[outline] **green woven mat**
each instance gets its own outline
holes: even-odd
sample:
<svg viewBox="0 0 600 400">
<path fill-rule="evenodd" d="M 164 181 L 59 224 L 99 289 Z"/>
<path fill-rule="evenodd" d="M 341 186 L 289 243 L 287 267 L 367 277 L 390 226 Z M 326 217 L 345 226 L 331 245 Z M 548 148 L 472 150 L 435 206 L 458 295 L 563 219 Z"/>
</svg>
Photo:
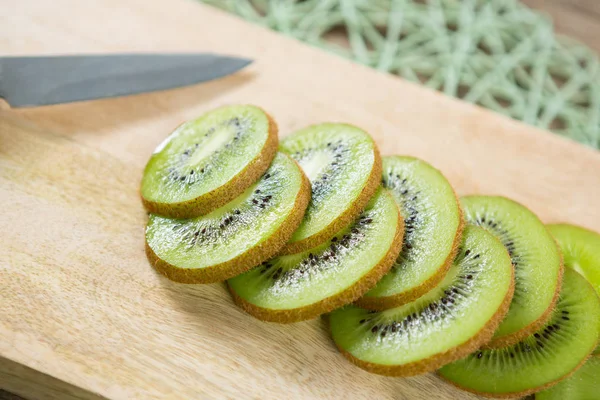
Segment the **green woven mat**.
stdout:
<svg viewBox="0 0 600 400">
<path fill-rule="evenodd" d="M 508 116 L 571 138 L 594 148 L 600 148 L 600 69 L 597 55 L 579 42 L 554 35 L 551 21 L 515 0 L 206 0 L 199 0 L 231 12 L 251 21 L 374 68 L 393 73 L 472 103 L 476 103 Z"/>
</svg>

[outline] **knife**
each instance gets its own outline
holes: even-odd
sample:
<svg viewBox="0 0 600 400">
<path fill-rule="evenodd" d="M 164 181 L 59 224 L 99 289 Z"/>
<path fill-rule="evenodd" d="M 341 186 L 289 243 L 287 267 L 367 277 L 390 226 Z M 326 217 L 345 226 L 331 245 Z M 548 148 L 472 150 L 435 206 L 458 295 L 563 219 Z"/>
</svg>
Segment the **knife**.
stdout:
<svg viewBox="0 0 600 400">
<path fill-rule="evenodd" d="M 0 98 L 4 98 L 12 107 L 34 106 L 64 103 L 141 93 L 185 86 L 211 80 L 231 74 L 251 63 L 249 59 L 207 53 L 191 54 L 174 54 L 128 54 L 0 57 Z"/>
</svg>

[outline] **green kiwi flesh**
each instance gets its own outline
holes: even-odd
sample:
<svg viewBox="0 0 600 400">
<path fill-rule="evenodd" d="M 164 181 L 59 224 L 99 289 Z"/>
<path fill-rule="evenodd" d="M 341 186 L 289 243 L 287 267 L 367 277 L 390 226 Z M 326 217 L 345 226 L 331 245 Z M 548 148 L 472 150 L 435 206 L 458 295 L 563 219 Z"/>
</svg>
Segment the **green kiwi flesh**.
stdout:
<svg viewBox="0 0 600 400">
<path fill-rule="evenodd" d="M 396 307 L 416 299 L 440 283 L 455 257 L 462 234 L 463 220 L 458 200 L 450 184 L 438 170 L 422 160 L 411 157 L 392 156 L 383 158 L 383 186 L 390 190 L 399 206 L 405 222 L 405 231 L 403 248 L 396 262 L 389 273 L 371 290 L 356 303 L 361 307 L 378 310 Z"/>
<path fill-rule="evenodd" d="M 253 316 L 263 320 L 284 323 L 294 322 L 313 318 L 356 300 L 376 283 L 389 269 L 399 253 L 402 244 L 403 224 L 395 202 L 387 190 L 379 189 L 356 220 L 339 232 L 326 243 L 301 253 L 279 256 L 263 263 L 252 270 L 229 280 L 229 287 L 236 303 Z"/>
<path fill-rule="evenodd" d="M 587 279 L 600 296 L 600 234 L 577 226 L 566 224 L 552 224 L 547 227 L 554 237 L 562 251 L 565 266 L 574 269 Z"/>
<path fill-rule="evenodd" d="M 270 117 L 260 108 L 249 105 L 234 105 L 218 108 L 180 126 L 156 148 L 145 168 L 141 185 L 141 194 L 144 205 L 150 212 L 177 218 L 192 217 L 205 214 L 231 201 L 251 185 L 267 170 L 277 151 L 277 127 Z"/>
<path fill-rule="evenodd" d="M 447 363 L 457 360 L 478 348 L 489 339 L 507 311 L 510 303 L 514 286 L 512 265 L 506 249 L 493 235 L 476 226 L 467 226 L 464 231 L 462 243 L 456 258 L 442 282 L 429 292 L 415 301 L 396 308 L 377 312 L 364 309 L 351 305 L 333 312 L 328 316 L 333 340 L 344 355 L 361 368 L 379 374 L 393 376 L 409 376 L 432 371 Z"/>
<path fill-rule="evenodd" d="M 157 215 L 151 213 L 146 231 L 147 252 L 151 261 L 159 271 L 174 281 L 189 283 L 206 283 L 224 280 L 243 272 L 275 255 L 287 241 L 300 222 L 302 218 L 310 197 L 310 189 L 308 181 L 296 163 L 284 153 L 278 153 L 270 167 L 257 183 L 248 188 L 244 193 L 224 206 L 206 215 L 190 219 L 173 219 Z"/>
<path fill-rule="evenodd" d="M 534 332 L 546 322 L 556 301 L 562 276 L 562 262 L 560 252 L 554 240 L 546 228 L 536 215 L 520 204 L 504 197 L 488 196 L 468 196 L 461 199 L 467 222 L 479 225 L 491 232 L 505 245 L 511 257 L 515 270 L 515 293 L 508 314 L 497 330 L 492 341 L 487 346 L 492 347 L 504 347 L 515 343 Z"/>
<path fill-rule="evenodd" d="M 568 378 L 560 382 L 551 388 L 535 394 L 535 400 L 592 400 L 600 398 L 600 357 L 590 357 L 581 368 Z"/>
<path fill-rule="evenodd" d="M 552 224 L 547 227 L 554 237 L 562 251 L 565 266 L 574 269 L 587 279 L 594 288 L 600 297 L 600 234 L 577 226 L 566 224 Z M 594 354 L 600 354 L 600 346 L 595 350 Z"/>
<path fill-rule="evenodd" d="M 346 124 L 324 123 L 303 129 L 292 134 L 281 141 L 280 150 L 288 154 L 298 162 L 311 182 L 312 196 L 303 221 L 282 252 L 286 254 L 298 253 L 317 246 L 328 240 L 341 229 L 353 221 L 363 209 L 379 185 L 381 173 L 381 159 L 376 144 L 368 134 L 359 128 Z"/>
<path fill-rule="evenodd" d="M 600 331 L 598 320 L 600 316 L 600 300 L 591 286 L 583 277 L 573 270 L 567 269 L 564 274 L 564 279 L 556 308 L 551 313 L 549 321 L 536 332 L 514 345 L 496 349 L 480 350 L 461 360 L 441 368 L 439 372 L 442 378 L 465 390 L 492 397 L 517 397 L 527 395 L 548 387 L 561 380 L 577 369 L 588 357 L 596 345 Z"/>
</svg>

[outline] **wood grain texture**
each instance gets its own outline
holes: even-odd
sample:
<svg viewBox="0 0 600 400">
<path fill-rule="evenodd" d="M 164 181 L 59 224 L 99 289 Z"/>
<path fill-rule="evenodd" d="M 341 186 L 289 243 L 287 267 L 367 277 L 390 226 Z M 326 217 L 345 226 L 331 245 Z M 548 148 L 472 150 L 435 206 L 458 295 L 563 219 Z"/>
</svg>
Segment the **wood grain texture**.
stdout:
<svg viewBox="0 0 600 400">
<path fill-rule="evenodd" d="M 53 398 L 45 393 L 68 393 L 74 397 L 127 399 L 174 398 L 307 398 L 468 399 L 477 397 L 458 391 L 431 375 L 407 379 L 379 377 L 355 368 L 336 351 L 321 319 L 285 326 L 259 322 L 235 307 L 222 284 L 192 286 L 172 283 L 152 271 L 144 255 L 144 226 L 147 219 L 137 192 L 144 164 L 154 148 L 175 126 L 221 104 L 253 103 L 263 107 L 277 119 L 282 135 L 318 121 L 352 122 L 373 134 L 383 154 L 410 154 L 425 159 L 443 171 L 460 194 L 477 193 L 506 195 L 529 206 L 547 222 L 567 221 L 600 231 L 600 155 L 579 145 L 434 92 L 348 62 L 188 0 L 128 1 L 20 0 L 11 15 L 4 15 L 0 28 L 0 52 L 8 54 L 127 51 L 216 51 L 253 57 L 256 63 L 241 73 L 206 84 L 158 93 L 40 108 L 0 111 L 0 253 L 0 387 L 31 398 Z"/>
<path fill-rule="evenodd" d="M 572 37 L 584 43 L 598 53 L 600 53 L 600 1 L 596 0 L 521 0 L 525 4 L 550 16 L 554 23 L 555 28 L 558 33 Z"/>
</svg>

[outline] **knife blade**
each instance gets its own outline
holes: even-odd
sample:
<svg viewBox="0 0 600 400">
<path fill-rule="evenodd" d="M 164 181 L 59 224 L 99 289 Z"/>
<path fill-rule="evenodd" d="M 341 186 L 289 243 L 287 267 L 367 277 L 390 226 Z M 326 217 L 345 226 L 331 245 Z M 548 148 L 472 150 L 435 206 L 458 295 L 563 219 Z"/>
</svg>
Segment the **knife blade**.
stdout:
<svg viewBox="0 0 600 400">
<path fill-rule="evenodd" d="M 248 59 L 208 53 L 186 54 L 128 54 L 0 57 L 0 97 L 5 99 L 12 107 L 36 106 L 120 96 L 180 87 L 211 80 L 234 73 L 252 62 Z"/>
</svg>

